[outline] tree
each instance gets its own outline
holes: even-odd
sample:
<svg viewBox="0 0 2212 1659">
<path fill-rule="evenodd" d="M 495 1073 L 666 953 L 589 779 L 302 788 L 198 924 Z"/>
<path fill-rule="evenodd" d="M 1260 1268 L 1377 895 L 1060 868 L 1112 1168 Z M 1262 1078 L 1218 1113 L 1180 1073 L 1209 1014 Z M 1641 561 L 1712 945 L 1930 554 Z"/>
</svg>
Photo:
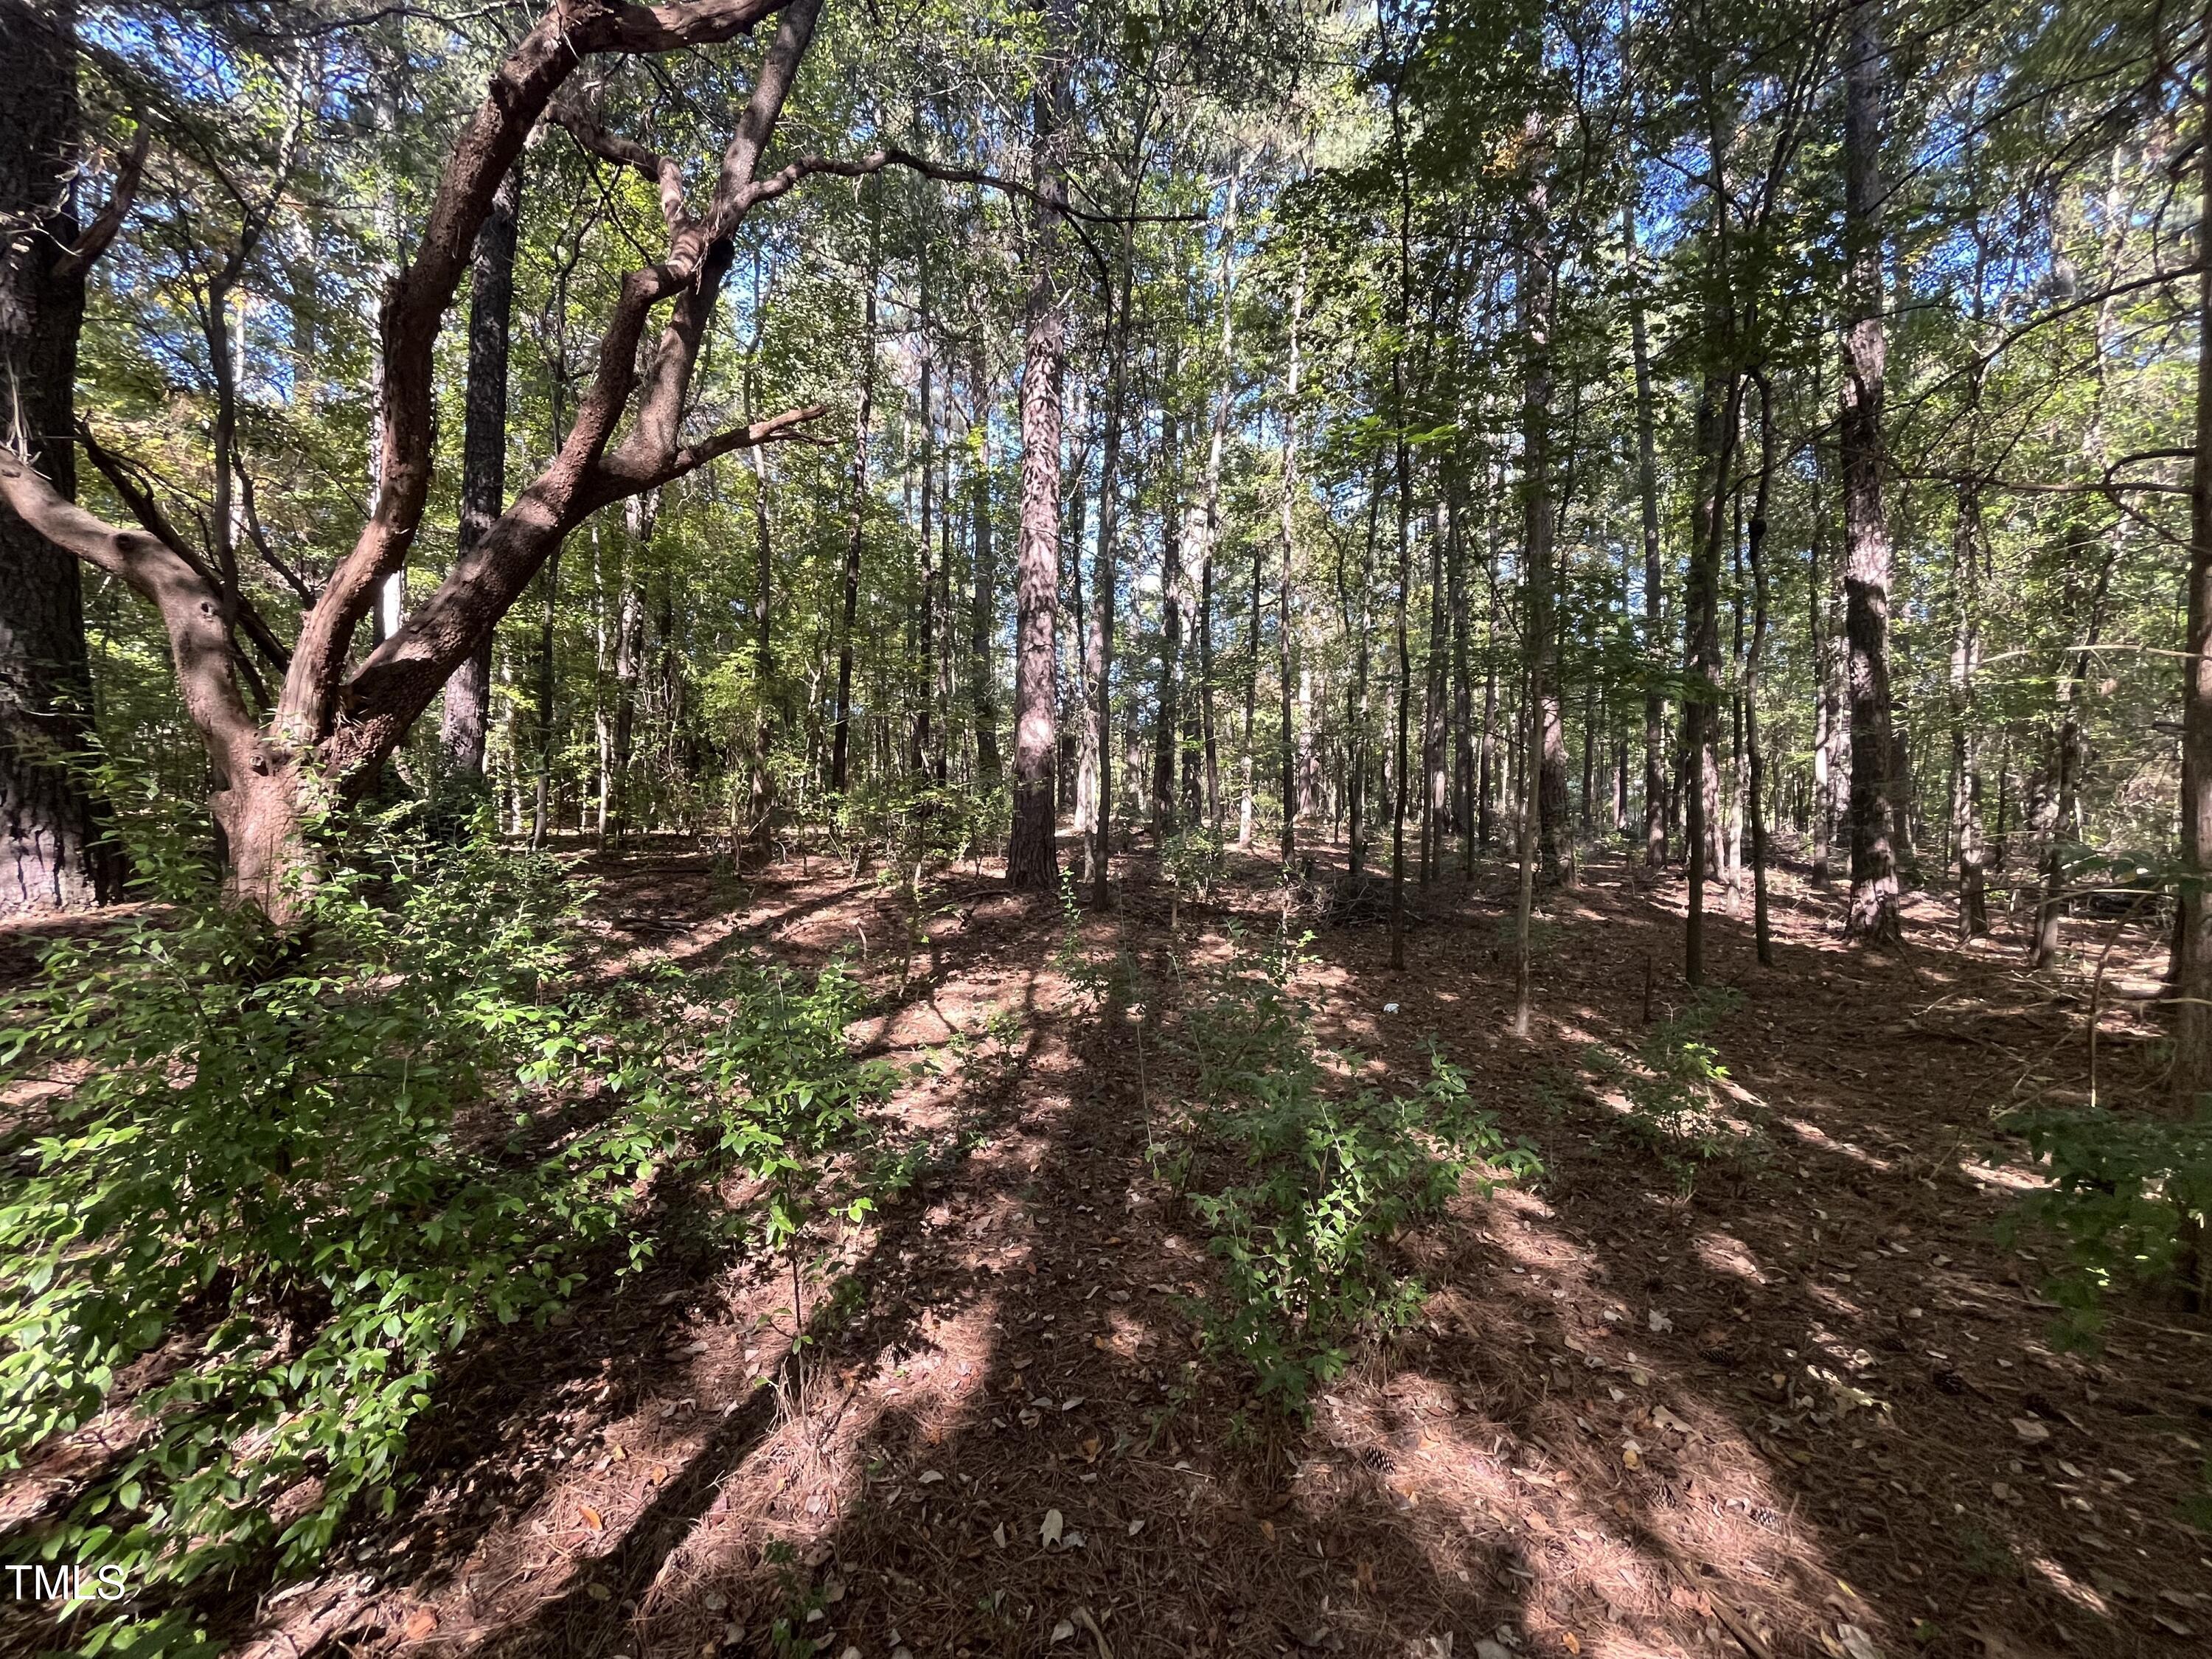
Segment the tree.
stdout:
<svg viewBox="0 0 2212 1659">
<path fill-rule="evenodd" d="M 234 894 L 283 925 L 293 919 L 315 866 L 308 825 L 322 807 L 360 794 L 384 758 L 568 533 L 595 509 L 681 477 L 724 453 L 787 436 L 820 411 L 799 409 L 696 441 L 682 435 L 690 380 L 729 257 L 729 235 L 756 204 L 781 194 L 822 165 L 800 162 L 763 178 L 760 167 L 818 17 L 819 0 L 708 0 L 654 9 L 595 0 L 564 0 L 542 15 L 494 72 L 487 94 L 465 125 L 434 190 L 414 256 L 392 284 L 380 314 L 380 488 L 368 521 L 306 614 L 272 712 L 257 720 L 239 684 L 222 590 L 204 567 L 150 532 L 112 526 L 76 506 L 23 453 L 0 454 L 0 494 L 48 540 L 134 588 L 161 612 L 185 706 L 218 778 L 209 805 L 227 840 Z M 539 116 L 550 114 L 605 159 L 641 171 L 657 185 L 667 233 L 665 257 L 626 277 L 602 333 L 597 370 L 557 455 L 412 616 L 349 673 L 348 650 L 380 585 L 403 563 L 428 505 L 433 455 L 433 346 L 494 195 Z M 584 58 L 610 52 L 662 52 L 729 40 L 773 15 L 779 22 L 704 207 L 695 212 L 677 166 L 555 98 Z M 660 336 L 640 360 L 646 324 L 660 305 L 671 307 Z M 613 435 L 625 412 L 635 416 L 619 445 Z"/>
<path fill-rule="evenodd" d="M 1060 56 L 1073 33 L 1072 0 L 1045 0 L 1043 62 L 1030 101 L 1035 204 L 1029 227 L 1029 290 L 1025 307 L 1023 380 L 1021 388 L 1022 475 L 1018 534 L 1013 818 L 1006 874 L 1010 885 L 1048 892 L 1057 889 L 1059 876 L 1054 831 L 1057 804 L 1056 637 L 1060 522 L 1060 453 L 1066 319 L 1054 264 L 1060 220 L 1056 210 L 1067 201 L 1062 155 L 1070 111 L 1066 65 Z"/>
<path fill-rule="evenodd" d="M 1844 482 L 1845 617 L 1851 746 L 1850 814 L 1851 894 L 1846 921 L 1847 936 L 1879 944 L 1896 943 L 1902 934 L 1897 871 L 1892 838 L 1893 754 L 1887 621 L 1893 558 L 1882 492 L 1882 430 L 1887 345 L 1884 319 L 1881 106 L 1883 95 L 1880 0 L 1853 0 L 1845 60 L 1845 251 L 1848 266 L 1842 353 L 1843 382 L 1838 435 Z"/>
<path fill-rule="evenodd" d="M 518 222 L 523 167 L 519 159 L 501 179 L 476 240 L 471 267 L 459 547 L 465 553 L 476 548 L 504 510 L 508 408 L 508 365 Z M 472 653 L 456 668 L 445 690 L 441 735 L 450 763 L 459 776 L 482 787 L 491 689 L 493 634 L 487 629 Z"/>
<path fill-rule="evenodd" d="M 41 475 L 56 502 L 67 503 L 76 494 L 75 385 L 88 270 L 119 227 L 144 158 L 148 131 L 143 124 L 107 209 L 84 224 L 77 218 L 75 175 L 88 153 L 78 89 L 75 5 L 0 3 L 0 73 L 11 90 L 0 103 L 0 218 L 10 229 L 0 264 L 0 365 L 10 398 L 7 443 Z M 0 914 L 82 908 L 113 896 L 120 874 L 113 852 L 104 845 L 96 804 L 70 762 L 88 745 L 93 690 L 87 655 L 79 562 L 48 541 L 27 513 L 0 514 Z"/>
</svg>

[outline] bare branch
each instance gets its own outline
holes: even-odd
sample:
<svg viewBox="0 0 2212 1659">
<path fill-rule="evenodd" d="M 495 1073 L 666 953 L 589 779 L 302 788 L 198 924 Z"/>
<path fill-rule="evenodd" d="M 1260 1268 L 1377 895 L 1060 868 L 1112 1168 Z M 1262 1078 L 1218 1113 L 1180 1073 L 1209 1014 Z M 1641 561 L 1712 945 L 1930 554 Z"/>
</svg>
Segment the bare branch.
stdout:
<svg viewBox="0 0 2212 1659">
<path fill-rule="evenodd" d="M 227 617 L 233 617 L 261 653 L 280 674 L 288 668 L 291 655 L 247 598 L 217 574 L 178 532 L 150 491 L 137 477 L 136 465 L 101 445 L 87 423 L 79 419 L 76 428 L 81 445 L 140 525 L 223 598 Z"/>
<path fill-rule="evenodd" d="M 615 164 L 635 168 L 656 185 L 663 219 L 672 235 L 680 233 L 693 222 L 685 204 L 683 177 L 676 163 L 635 140 L 608 131 L 596 118 L 572 100 L 557 100 L 548 111 L 547 120 L 565 129 L 582 149 Z"/>
<path fill-rule="evenodd" d="M 109 199 L 86 228 L 76 246 L 62 255 L 54 266 L 57 276 L 66 281 L 82 276 L 102 255 L 118 232 L 135 201 L 150 145 L 151 127 L 142 113 L 138 118 L 136 134 L 130 149 L 123 156 Z"/>
</svg>

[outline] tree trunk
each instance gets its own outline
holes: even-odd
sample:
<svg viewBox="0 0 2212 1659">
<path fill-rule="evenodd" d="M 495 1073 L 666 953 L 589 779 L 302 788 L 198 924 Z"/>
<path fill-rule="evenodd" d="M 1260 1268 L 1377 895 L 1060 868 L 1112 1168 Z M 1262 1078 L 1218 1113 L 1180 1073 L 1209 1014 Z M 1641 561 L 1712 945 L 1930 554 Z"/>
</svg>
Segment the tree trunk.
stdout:
<svg viewBox="0 0 2212 1659">
<path fill-rule="evenodd" d="M 1547 191 L 1540 164 L 1528 191 L 1528 230 L 1520 281 L 1524 357 L 1522 396 L 1523 538 L 1528 599 L 1529 701 L 1534 720 L 1532 741 L 1537 771 L 1534 796 L 1538 821 L 1540 877 L 1547 886 L 1562 878 L 1561 842 L 1566 805 L 1565 739 L 1558 681 L 1553 560 L 1554 520 L 1550 471 L 1552 379 L 1551 345 L 1553 275 L 1547 224 Z M 1531 136 L 1541 138 L 1532 120 Z"/>
<path fill-rule="evenodd" d="M 508 362 L 522 164 L 519 158 L 501 181 L 475 244 L 472 255 L 458 548 L 462 556 L 477 547 L 505 509 Z M 441 738 L 451 769 L 472 789 L 483 787 L 495 630 L 488 630 L 480 644 L 456 669 L 444 692 Z"/>
<path fill-rule="evenodd" d="M 1170 351 L 1161 413 L 1161 467 L 1166 484 L 1162 511 L 1161 634 L 1151 799 L 1152 823 L 1156 842 L 1164 841 L 1176 827 L 1176 763 L 1181 732 L 1182 715 L 1178 672 L 1182 646 L 1182 560 L 1177 423 L 1172 401 L 1178 361 Z"/>
<path fill-rule="evenodd" d="M 0 369 L 8 382 L 8 426 L 28 440 L 28 460 L 64 499 L 75 495 L 74 393 L 77 351 L 85 302 L 84 260 L 73 256 L 83 232 L 72 209 L 72 179 L 82 157 L 74 5 L 0 4 L 0 72 L 11 89 L 0 101 L 0 217 L 12 230 L 0 262 Z M 114 897 L 122 875 L 114 849 L 102 842 L 101 813 L 70 762 L 92 743 L 93 694 L 83 621 L 80 563 L 15 512 L 0 507 L 0 915 L 83 908 Z"/>
<path fill-rule="evenodd" d="M 1646 319 L 1635 270 L 1637 247 L 1633 199 L 1623 206 L 1625 259 L 1628 268 L 1630 327 L 1636 394 L 1638 493 L 1641 515 L 1646 688 L 1644 703 L 1644 858 L 1647 868 L 1655 872 L 1665 863 L 1667 851 L 1664 768 L 1665 696 L 1656 682 L 1664 650 L 1662 641 L 1663 582 L 1656 447 L 1656 416 Z"/>
<path fill-rule="evenodd" d="M 869 222 L 869 252 L 865 272 L 861 356 L 840 611 L 839 650 L 832 741 L 830 792 L 842 797 L 848 789 L 851 691 L 854 658 L 854 630 L 864 542 L 868 489 L 869 452 L 877 358 L 877 286 L 880 244 L 880 200 L 872 191 Z"/>
<path fill-rule="evenodd" d="M 1838 440 L 1842 459 L 1846 543 L 1845 593 L 1852 751 L 1850 816 L 1852 888 L 1845 936 L 1881 944 L 1895 944 L 1901 937 L 1899 887 L 1891 822 L 1892 705 L 1887 657 L 1888 606 L 1893 557 L 1882 496 L 1882 411 L 1886 365 L 1882 231 L 1882 186 L 1879 172 L 1882 85 L 1880 0 L 1854 0 L 1846 55 L 1844 244 L 1849 264 L 1842 360 L 1844 380 Z"/>
<path fill-rule="evenodd" d="M 644 586 L 659 502 L 657 492 L 647 492 L 626 502 L 625 568 L 619 590 L 613 657 L 615 702 L 611 749 L 611 786 L 603 793 L 609 805 L 609 825 L 617 837 L 633 827 L 630 778 L 644 640 Z"/>
<path fill-rule="evenodd" d="M 1058 207 L 1066 201 L 1063 133 L 1069 114 L 1066 70 L 1060 56 L 1073 35 L 1073 0 L 1054 0 L 1043 9 L 1045 70 L 1032 99 L 1035 206 L 1030 222 L 1030 289 L 1026 302 L 1021 410 L 1023 451 L 1018 543 L 1012 823 L 1006 876 L 1013 887 L 1052 893 L 1059 884 L 1055 832 L 1058 752 L 1056 684 L 1062 397 L 1066 324 L 1054 264 L 1059 228 Z"/>
<path fill-rule="evenodd" d="M 2197 162 L 2201 173 L 2197 303 L 2199 331 L 2195 447 L 2191 481 L 2191 549 L 2186 586 L 2186 631 L 2182 696 L 2181 879 L 2173 968 L 2176 1012 L 2172 1097 L 2185 1112 L 2194 1112 L 2212 1086 L 2212 903 L 2208 903 L 2207 868 L 2212 866 L 2212 76 L 2208 75 L 2203 104 Z M 2203 19 L 2207 39 L 2212 39 L 2212 5 L 2206 6 Z"/>
<path fill-rule="evenodd" d="M 970 699 L 975 726 L 977 781 L 988 789 L 996 786 L 1003 772 L 996 724 L 995 678 L 990 657 L 995 629 L 996 570 L 993 539 L 991 484 L 991 386 L 983 334 L 979 328 L 971 338 L 970 389 L 977 431 L 972 455 L 971 496 L 972 590 L 970 602 Z"/>
<path fill-rule="evenodd" d="M 1307 274 L 1302 257 L 1297 271 L 1291 313 L 1288 363 L 1281 419 L 1283 447 L 1279 529 L 1279 570 L 1277 619 L 1280 722 L 1279 751 L 1283 817 L 1280 843 L 1280 873 L 1285 884 L 1291 879 L 1298 805 L 1295 794 L 1292 762 L 1293 741 L 1291 596 L 1296 497 L 1299 487 L 1297 410 L 1302 369 L 1302 327 Z"/>
<path fill-rule="evenodd" d="M 1097 765 L 1091 874 L 1092 904 L 1103 909 L 1110 902 L 1111 809 L 1113 797 L 1112 714 L 1111 689 L 1118 549 L 1121 456 L 1133 261 L 1133 224 L 1125 221 L 1118 266 L 1118 301 L 1109 290 L 1109 329 L 1111 341 L 1102 448 L 1099 511 L 1091 600 L 1092 726 Z"/>
<path fill-rule="evenodd" d="M 1747 801 L 1754 902 L 1754 934 L 1757 959 L 1764 967 L 1773 965 L 1768 902 L 1765 759 L 1759 729 L 1758 692 L 1768 616 L 1768 586 L 1763 553 L 1768 530 L 1768 512 L 1777 447 L 1771 386 L 1763 374 L 1757 379 L 1759 392 L 1759 456 L 1753 503 L 1745 540 L 1753 591 L 1751 635 L 1744 662 L 1742 700 L 1748 781 Z"/>
</svg>

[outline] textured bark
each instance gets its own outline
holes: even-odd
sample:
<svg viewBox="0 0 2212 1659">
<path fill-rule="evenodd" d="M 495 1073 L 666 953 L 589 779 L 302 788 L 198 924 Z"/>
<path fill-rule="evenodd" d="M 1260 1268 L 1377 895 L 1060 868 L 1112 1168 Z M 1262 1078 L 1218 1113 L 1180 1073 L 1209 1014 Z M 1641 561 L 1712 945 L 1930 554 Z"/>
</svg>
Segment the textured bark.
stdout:
<svg viewBox="0 0 2212 1659">
<path fill-rule="evenodd" d="M 972 574 L 969 653 L 970 701 L 975 723 L 978 781 L 987 788 L 996 785 L 1003 770 L 998 740 L 995 677 L 991 660 L 991 647 L 996 629 L 995 593 L 997 577 L 993 544 L 990 417 L 992 390 L 983 337 L 979 329 L 971 338 L 970 389 L 976 431 L 970 480 Z"/>
<path fill-rule="evenodd" d="M 1881 475 L 1886 340 L 1883 318 L 1882 186 L 1879 173 L 1882 69 L 1879 0 L 1855 0 L 1845 64 L 1845 246 L 1849 262 L 1838 441 L 1842 461 L 1845 531 L 1845 625 L 1852 752 L 1850 808 L 1851 890 L 1845 935 L 1875 943 L 1895 943 L 1902 935 L 1898 878 L 1892 836 L 1892 706 L 1887 655 L 1888 612 L 1893 551 L 1884 512 Z"/>
<path fill-rule="evenodd" d="M 1303 365 L 1303 320 L 1306 292 L 1306 270 L 1302 258 L 1295 279 L 1290 317 L 1289 351 L 1281 418 L 1283 449 L 1279 526 L 1278 641 L 1279 712 L 1279 752 L 1282 818 L 1279 855 L 1281 877 L 1287 883 L 1292 876 L 1298 809 L 1292 760 L 1293 740 L 1291 596 L 1296 499 L 1300 486 L 1297 437 L 1297 407 Z"/>
<path fill-rule="evenodd" d="M 2199 145 L 2201 179 L 2197 307 L 2200 333 L 2195 451 L 2191 479 L 2191 548 L 2187 570 L 2185 654 L 2183 668 L 2181 829 L 2182 872 L 2172 975 L 2176 1000 L 2173 1097 L 2184 1110 L 2194 1110 L 2212 1086 L 2212 906 L 2207 890 L 2208 867 L 2212 866 L 2212 142 Z M 2203 131 L 2212 134 L 2212 79 L 2209 77 L 2203 103 Z M 2203 21 L 2212 32 L 2212 5 L 2206 6 Z"/>
<path fill-rule="evenodd" d="M 1547 191 L 1540 174 L 1528 191 L 1529 234 L 1520 282 L 1523 339 L 1522 495 L 1529 690 L 1537 772 L 1534 803 L 1538 821 L 1540 877 L 1548 885 L 1563 874 L 1560 843 L 1566 808 L 1565 740 L 1558 682 L 1553 556 L 1555 523 L 1550 474 L 1552 277 L 1549 242 L 1546 230 Z"/>
<path fill-rule="evenodd" d="M 1066 66 L 1058 57 L 1073 34 L 1072 0 L 1051 0 L 1044 13 L 1047 63 L 1032 104 L 1036 204 L 1031 218 L 1021 405 L 1023 456 L 1017 559 L 1016 683 L 1013 817 L 1006 875 L 1012 886 L 1050 892 L 1060 881 L 1055 842 L 1057 734 L 1055 673 L 1060 511 L 1060 452 L 1066 318 L 1054 268 L 1059 222 L 1053 208 L 1066 199 L 1062 152 L 1069 98 Z"/>
<path fill-rule="evenodd" d="M 1104 403 L 1098 518 L 1090 604 L 1091 716 L 1092 746 L 1097 763 L 1089 870 L 1092 903 L 1103 909 L 1110 901 L 1113 773 L 1112 677 L 1120 520 L 1121 463 L 1133 261 L 1133 224 L 1125 222 L 1115 283 L 1118 297 L 1109 291 L 1109 331 L 1112 340 Z"/>
<path fill-rule="evenodd" d="M 28 460 L 64 499 L 75 495 L 74 380 L 85 297 L 84 258 L 73 256 L 86 239 L 74 213 L 70 179 L 82 151 L 73 6 L 40 7 L 10 0 L 0 4 L 0 72 L 11 89 L 0 102 L 0 219 L 16 229 L 0 252 L 0 374 L 13 400 L 8 422 L 28 443 Z M 51 543 L 17 512 L 0 512 L 0 915 L 83 908 L 114 896 L 120 873 L 112 849 L 104 845 L 96 804 L 66 759 L 84 751 L 91 740 L 92 691 L 82 617 L 82 580 L 78 557 Z"/>
<path fill-rule="evenodd" d="M 1753 590 L 1751 635 L 1744 661 L 1742 700 L 1748 781 L 1747 801 L 1754 899 L 1754 936 L 1757 957 L 1761 965 L 1772 966 L 1766 871 L 1765 765 L 1758 723 L 1758 693 L 1768 617 L 1768 584 L 1763 554 L 1768 532 L 1768 510 L 1777 453 L 1772 388 L 1763 374 L 1757 380 L 1759 392 L 1759 452 L 1754 498 L 1747 530 L 1746 544 Z"/>
<path fill-rule="evenodd" d="M 1234 400 L 1235 369 L 1232 353 L 1237 281 L 1238 208 L 1243 168 L 1242 159 L 1229 181 L 1220 246 L 1218 373 L 1202 490 L 1202 544 L 1200 556 L 1200 594 L 1197 625 L 1200 665 L 1200 706 L 1206 816 L 1217 839 L 1222 832 L 1224 808 L 1220 786 L 1215 702 L 1213 634 L 1214 556 L 1220 542 L 1220 506 L 1223 459 Z"/>
<path fill-rule="evenodd" d="M 1633 201 L 1623 209 L 1624 242 L 1630 283 L 1629 315 L 1635 385 L 1638 496 L 1640 504 L 1646 672 L 1656 676 L 1662 652 L 1663 579 L 1656 465 L 1655 404 L 1645 313 L 1635 276 L 1636 235 Z M 1644 860 L 1655 872 L 1667 860 L 1667 834 L 1664 811 L 1664 759 L 1665 696 L 1656 684 L 1646 688 L 1644 703 Z"/>
<path fill-rule="evenodd" d="M 519 158 L 501 180 L 477 235 L 472 257 L 458 546 L 463 553 L 476 548 L 504 510 L 509 353 L 515 255 L 523 166 Z M 495 631 L 488 629 L 474 650 L 458 665 L 445 690 L 441 736 L 449 763 L 458 775 L 481 783 L 484 768 Z"/>
<path fill-rule="evenodd" d="M 876 371 L 878 306 L 876 291 L 879 254 L 880 204 L 878 200 L 871 206 L 868 259 L 865 276 L 861 356 L 849 490 L 845 554 L 842 568 L 838 660 L 832 732 L 830 791 L 842 796 L 848 784 L 851 692 L 854 660 L 854 629 L 865 540 L 870 444 Z"/>
<path fill-rule="evenodd" d="M 1176 828 L 1176 763 L 1182 720 L 1179 668 L 1182 646 L 1182 509 L 1176 496 L 1178 428 L 1172 403 L 1164 404 L 1161 416 L 1161 458 L 1168 487 L 1162 513 L 1161 628 L 1151 799 L 1152 824 L 1156 838 L 1164 838 Z M 1171 388 L 1176 377 L 1172 359 L 1165 380 Z"/>
</svg>

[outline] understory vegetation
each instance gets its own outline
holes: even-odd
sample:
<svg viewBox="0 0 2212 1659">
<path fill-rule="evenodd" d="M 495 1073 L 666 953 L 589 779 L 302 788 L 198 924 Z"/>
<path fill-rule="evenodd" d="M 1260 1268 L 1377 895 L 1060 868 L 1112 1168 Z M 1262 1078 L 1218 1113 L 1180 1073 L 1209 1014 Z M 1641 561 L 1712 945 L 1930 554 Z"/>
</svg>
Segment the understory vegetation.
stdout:
<svg viewBox="0 0 2212 1659">
<path fill-rule="evenodd" d="M 0 0 L 0 1649 L 274 1658 L 1282 1659 L 1559 1659 L 1738 1650 L 1760 1659 L 2142 1659 L 2212 1632 L 2212 9 L 2132 0 Z"/>
<path fill-rule="evenodd" d="M 21 1106 L 0 1147 L 10 1170 L 0 1229 L 0 1469 L 88 1426 L 105 1455 L 20 1540 L 88 1574 L 118 1566 L 137 1591 L 128 1616 L 75 1620 L 84 1652 L 191 1646 L 191 1616 L 155 1612 L 173 1590 L 268 1557 L 288 1572 L 314 1563 L 350 1516 L 391 1513 L 405 1499 L 404 1455 L 450 1356 L 501 1325 L 565 1323 L 580 1287 L 617 1285 L 651 1260 L 685 1193 L 736 1172 L 761 1186 L 757 1212 L 708 1217 L 769 1251 L 785 1251 L 824 1201 L 854 1221 L 871 1207 L 866 1191 L 823 1185 L 826 1158 L 860 1139 L 890 1077 L 852 1055 L 846 1034 L 860 991 L 836 963 L 811 976 L 745 962 L 705 974 L 663 969 L 601 986 L 588 974 L 576 921 L 588 895 L 552 859 L 475 836 L 453 846 L 427 840 L 404 807 L 362 829 L 312 893 L 300 931 L 283 939 L 222 898 L 219 877 L 157 799 L 124 827 L 145 908 L 106 935 L 49 946 L 4 1037 L 4 1079 Z"/>
</svg>

